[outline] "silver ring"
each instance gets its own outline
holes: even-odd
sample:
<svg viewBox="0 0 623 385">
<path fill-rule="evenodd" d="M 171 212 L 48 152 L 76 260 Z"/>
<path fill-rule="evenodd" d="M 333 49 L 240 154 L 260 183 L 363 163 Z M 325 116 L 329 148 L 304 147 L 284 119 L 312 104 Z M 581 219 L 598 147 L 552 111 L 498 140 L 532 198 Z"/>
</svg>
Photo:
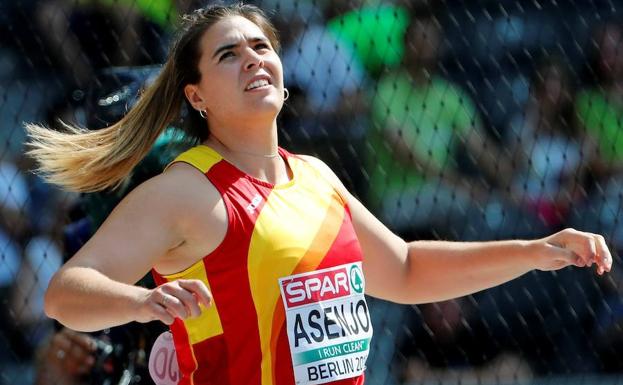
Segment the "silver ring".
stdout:
<svg viewBox="0 0 623 385">
<path fill-rule="evenodd" d="M 167 297 L 165 296 L 163 296 L 162 305 L 164 307 L 166 307 Z"/>
<path fill-rule="evenodd" d="M 62 349 L 58 349 L 56 353 L 56 357 L 60 360 L 63 360 L 65 357 L 66 356 L 66 352 Z"/>
</svg>

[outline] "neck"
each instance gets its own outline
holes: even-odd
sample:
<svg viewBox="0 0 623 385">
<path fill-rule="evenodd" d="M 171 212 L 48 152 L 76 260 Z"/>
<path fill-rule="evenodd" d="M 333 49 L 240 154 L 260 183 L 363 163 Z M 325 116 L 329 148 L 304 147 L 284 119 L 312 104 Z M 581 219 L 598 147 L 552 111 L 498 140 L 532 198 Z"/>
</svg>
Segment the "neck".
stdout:
<svg viewBox="0 0 623 385">
<path fill-rule="evenodd" d="M 229 153 L 233 155 L 237 154 L 257 158 L 276 158 L 278 155 L 277 125 L 275 120 L 270 127 L 261 126 L 247 127 L 246 125 L 242 128 L 227 127 L 211 129 L 211 134 L 208 140 L 209 144 L 217 146 Z"/>
<path fill-rule="evenodd" d="M 205 143 L 221 154 L 224 158 L 244 172 L 258 179 L 275 184 L 285 183 L 290 178 L 286 164 L 278 153 L 276 121 L 273 128 L 267 129 L 234 129 L 212 130 L 211 135 Z"/>
<path fill-rule="evenodd" d="M 416 63 L 418 64 L 408 67 L 408 71 L 412 79 L 414 84 L 421 86 L 428 85 L 432 77 L 432 73 L 427 66 L 420 64 L 422 63 Z"/>
</svg>

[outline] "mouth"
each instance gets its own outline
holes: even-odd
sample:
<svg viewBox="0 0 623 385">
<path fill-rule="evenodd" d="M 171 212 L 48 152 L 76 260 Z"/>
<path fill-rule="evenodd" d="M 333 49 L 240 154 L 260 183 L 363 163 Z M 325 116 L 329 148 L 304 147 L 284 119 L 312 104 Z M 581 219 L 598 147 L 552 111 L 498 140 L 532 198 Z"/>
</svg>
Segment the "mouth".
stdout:
<svg viewBox="0 0 623 385">
<path fill-rule="evenodd" d="M 268 87 L 272 85 L 270 78 L 265 76 L 260 76 L 262 77 L 257 77 L 253 78 L 249 84 L 245 87 L 245 91 L 250 91 L 267 88 Z"/>
</svg>

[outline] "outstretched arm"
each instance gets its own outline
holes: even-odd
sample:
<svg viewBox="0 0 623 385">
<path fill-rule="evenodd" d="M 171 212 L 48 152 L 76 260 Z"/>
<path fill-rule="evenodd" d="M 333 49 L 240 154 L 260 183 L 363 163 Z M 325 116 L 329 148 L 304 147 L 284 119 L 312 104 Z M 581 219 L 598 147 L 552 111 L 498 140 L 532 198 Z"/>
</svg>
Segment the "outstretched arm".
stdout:
<svg viewBox="0 0 623 385">
<path fill-rule="evenodd" d="M 612 258 L 602 236 L 568 229 L 542 239 L 534 240 L 516 240 L 489 242 L 416 241 L 407 243 L 391 232 L 342 186 L 338 179 L 325 164 L 315 158 L 305 157 L 340 189 L 343 195 L 347 197 L 355 229 L 364 253 L 363 267 L 366 280 L 366 292 L 373 296 L 400 303 L 421 303 L 441 301 L 466 295 L 504 283 L 534 269 L 543 270 L 555 270 L 572 265 L 582 267 L 596 265 L 598 275 L 611 270 Z"/>
</svg>

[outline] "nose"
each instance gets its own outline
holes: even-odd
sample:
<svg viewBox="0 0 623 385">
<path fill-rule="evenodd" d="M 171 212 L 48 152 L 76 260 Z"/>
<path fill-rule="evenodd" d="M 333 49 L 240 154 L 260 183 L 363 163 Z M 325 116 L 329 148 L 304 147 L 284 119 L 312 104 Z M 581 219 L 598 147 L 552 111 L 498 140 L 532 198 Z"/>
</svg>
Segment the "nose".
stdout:
<svg viewBox="0 0 623 385">
<path fill-rule="evenodd" d="M 264 67 L 264 62 L 262 56 L 258 54 L 255 50 L 251 49 L 248 49 L 244 65 L 245 70 L 249 70 L 254 68 L 256 67 L 260 68 Z"/>
</svg>

